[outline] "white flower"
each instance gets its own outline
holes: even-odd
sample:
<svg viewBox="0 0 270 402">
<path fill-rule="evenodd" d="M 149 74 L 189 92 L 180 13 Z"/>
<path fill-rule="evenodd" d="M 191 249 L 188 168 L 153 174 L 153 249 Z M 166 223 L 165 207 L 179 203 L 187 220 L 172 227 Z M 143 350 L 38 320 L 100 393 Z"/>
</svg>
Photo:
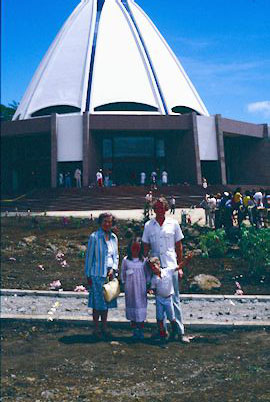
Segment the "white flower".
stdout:
<svg viewBox="0 0 270 402">
<path fill-rule="evenodd" d="M 57 290 L 61 288 L 62 286 L 61 282 L 59 281 L 61 280 L 57 280 L 53 281 L 52 283 L 50 283 L 49 287 L 50 285 L 50 290 Z"/>
<path fill-rule="evenodd" d="M 87 292 L 86 288 L 82 285 L 78 285 L 80 286 L 76 286 L 74 290 L 74 292 Z"/>
</svg>

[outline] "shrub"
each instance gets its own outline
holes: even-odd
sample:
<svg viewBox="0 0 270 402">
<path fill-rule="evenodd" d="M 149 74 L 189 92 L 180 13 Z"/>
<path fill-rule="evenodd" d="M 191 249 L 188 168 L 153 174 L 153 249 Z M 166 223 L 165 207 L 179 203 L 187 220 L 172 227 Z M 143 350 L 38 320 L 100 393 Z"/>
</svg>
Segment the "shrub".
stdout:
<svg viewBox="0 0 270 402">
<path fill-rule="evenodd" d="M 228 243 L 226 237 L 225 231 L 223 229 L 219 229 L 215 231 L 210 231 L 206 234 L 201 236 L 200 239 L 200 247 L 203 252 L 203 255 L 207 257 L 224 257 L 228 250 Z"/>
<path fill-rule="evenodd" d="M 239 242 L 239 245 L 242 256 L 247 262 L 251 270 L 259 274 L 261 274 L 266 271 L 270 271 L 270 228 L 259 229 L 252 227 L 243 227 L 241 230 L 241 238 Z"/>
</svg>

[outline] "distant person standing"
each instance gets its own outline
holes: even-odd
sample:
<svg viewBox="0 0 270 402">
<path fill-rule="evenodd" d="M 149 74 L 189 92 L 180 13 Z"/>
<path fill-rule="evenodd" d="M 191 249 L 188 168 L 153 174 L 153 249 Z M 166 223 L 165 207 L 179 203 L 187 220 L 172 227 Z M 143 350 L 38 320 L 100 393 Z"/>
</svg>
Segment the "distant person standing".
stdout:
<svg viewBox="0 0 270 402">
<path fill-rule="evenodd" d="M 66 172 L 65 177 L 65 187 L 67 188 L 69 188 L 73 187 L 71 185 L 71 181 L 70 172 L 68 172 L 70 171 Z"/>
<path fill-rule="evenodd" d="M 175 214 L 175 209 L 176 201 L 173 195 L 170 199 L 170 214 Z"/>
<path fill-rule="evenodd" d="M 221 200 L 222 196 L 221 193 L 217 193 L 215 199 L 216 197 L 216 203 L 214 223 L 215 229 L 217 229 L 221 228 Z"/>
<path fill-rule="evenodd" d="M 260 190 L 255 192 L 253 196 L 253 197 L 256 207 L 263 207 L 263 195 L 264 191 L 265 190 L 261 189 Z"/>
<path fill-rule="evenodd" d="M 216 203 L 216 199 L 213 194 L 211 194 L 208 199 L 209 211 L 209 224 L 210 228 L 214 228 L 215 224 L 215 217 Z"/>
<path fill-rule="evenodd" d="M 162 173 L 161 180 L 162 178 L 162 185 L 165 186 L 168 184 L 168 173 L 164 170 Z"/>
<path fill-rule="evenodd" d="M 109 173 L 107 172 L 105 172 L 104 181 L 104 185 L 105 187 L 109 187 L 109 182 L 110 178 L 109 177 Z"/>
<path fill-rule="evenodd" d="M 81 174 L 82 174 L 80 169 L 78 167 L 75 171 L 74 176 L 76 182 L 76 186 L 77 188 L 81 188 Z"/>
<path fill-rule="evenodd" d="M 153 171 L 151 174 L 151 182 L 154 189 L 157 189 L 156 182 L 157 184 L 157 175 L 156 171 Z"/>
<path fill-rule="evenodd" d="M 265 220 L 264 225 L 267 229 L 268 228 L 270 227 L 270 191 L 266 189 L 264 201 L 265 213 Z"/>
<path fill-rule="evenodd" d="M 152 214 L 152 206 L 153 198 L 152 191 L 148 191 L 150 192 L 146 194 L 145 199 L 145 209 L 146 215 L 148 214 L 149 216 L 149 213 Z"/>
<path fill-rule="evenodd" d="M 103 179 L 102 170 L 100 169 L 96 174 L 96 176 L 97 184 L 99 188 L 103 187 Z"/>
<path fill-rule="evenodd" d="M 270 208 L 270 190 L 268 190 L 265 192 L 264 203 L 264 207 L 268 209 Z"/>
<path fill-rule="evenodd" d="M 232 205 L 233 211 L 236 211 L 237 213 L 237 221 L 239 228 L 243 219 L 243 197 L 241 193 L 241 189 L 239 186 L 235 191 L 232 198 Z"/>
<path fill-rule="evenodd" d="M 206 178 L 204 176 L 202 179 L 202 186 L 204 190 L 207 190 L 208 186 L 208 183 Z"/>
<path fill-rule="evenodd" d="M 140 184 L 144 186 L 145 185 L 146 175 L 146 174 L 143 170 L 140 174 Z"/>
<path fill-rule="evenodd" d="M 209 196 L 207 193 L 204 198 L 200 204 L 199 205 L 200 207 L 204 209 L 205 213 L 205 224 L 206 226 L 209 225 L 210 221 L 210 206 L 208 202 Z"/>
<path fill-rule="evenodd" d="M 60 172 L 58 178 L 59 187 L 63 187 L 64 185 L 64 176 L 62 172 Z"/>
</svg>

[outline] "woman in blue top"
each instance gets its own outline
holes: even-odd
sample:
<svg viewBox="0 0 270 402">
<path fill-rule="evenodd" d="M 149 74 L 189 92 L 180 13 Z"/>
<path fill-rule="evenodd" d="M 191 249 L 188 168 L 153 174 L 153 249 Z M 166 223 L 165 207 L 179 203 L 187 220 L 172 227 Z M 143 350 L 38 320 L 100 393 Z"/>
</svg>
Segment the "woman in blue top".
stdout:
<svg viewBox="0 0 270 402">
<path fill-rule="evenodd" d="M 108 308 L 117 308 L 117 300 L 115 299 L 108 303 L 105 300 L 103 294 L 103 286 L 107 279 L 111 279 L 118 275 L 118 265 L 119 261 L 118 248 L 118 240 L 116 235 L 111 230 L 114 219 L 111 213 L 103 213 L 98 217 L 99 228 L 97 231 L 92 233 L 89 238 L 85 264 L 85 271 L 90 289 L 89 294 L 89 301 L 88 306 L 93 308 L 93 319 L 95 327 L 94 334 L 96 337 L 100 338 L 101 334 L 99 331 L 99 319 L 101 316 L 102 326 L 102 334 L 104 338 L 108 338 L 109 334 L 107 331 L 107 324 Z"/>
</svg>

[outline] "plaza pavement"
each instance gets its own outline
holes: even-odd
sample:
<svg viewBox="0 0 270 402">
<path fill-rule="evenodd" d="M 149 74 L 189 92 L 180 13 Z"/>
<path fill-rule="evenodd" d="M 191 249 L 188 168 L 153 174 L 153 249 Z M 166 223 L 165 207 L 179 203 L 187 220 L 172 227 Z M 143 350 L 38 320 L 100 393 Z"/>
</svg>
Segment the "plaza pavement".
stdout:
<svg viewBox="0 0 270 402">
<path fill-rule="evenodd" d="M 108 210 L 90 210 L 88 211 L 50 211 L 46 212 L 46 216 L 51 217 L 69 217 L 71 216 L 75 218 L 91 218 L 89 217 L 97 218 L 100 214 L 104 212 L 108 212 Z M 190 215 L 192 224 L 197 223 L 203 225 L 205 221 L 204 214 L 204 210 L 201 208 L 192 209 L 188 208 L 177 208 L 174 215 L 167 212 L 167 216 L 173 217 L 181 222 L 182 211 L 186 211 L 187 214 Z M 142 220 L 143 216 L 143 209 L 131 209 L 127 210 L 109 210 L 117 219 L 124 220 Z M 8 216 L 8 217 L 21 216 L 27 216 L 30 215 L 26 212 L 8 212 L 7 216 L 6 212 L 1 212 L 1 217 Z M 44 213 L 39 213 L 31 212 L 31 216 L 44 216 Z"/>
</svg>

